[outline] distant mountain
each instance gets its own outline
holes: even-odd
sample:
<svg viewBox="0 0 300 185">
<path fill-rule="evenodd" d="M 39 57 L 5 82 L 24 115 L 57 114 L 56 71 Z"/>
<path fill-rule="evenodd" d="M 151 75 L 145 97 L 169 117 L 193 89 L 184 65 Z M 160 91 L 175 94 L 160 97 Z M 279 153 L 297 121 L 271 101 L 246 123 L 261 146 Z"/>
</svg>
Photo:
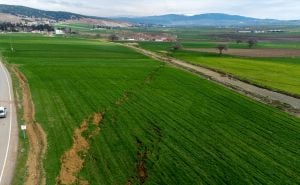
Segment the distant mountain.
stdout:
<svg viewBox="0 0 300 185">
<path fill-rule="evenodd" d="M 300 21 L 286 21 L 271 19 L 258 19 L 254 18 L 235 15 L 222 14 L 218 13 L 211 13 L 209 14 L 203 14 L 191 16 L 172 14 L 158 16 L 140 17 L 125 17 L 117 18 L 117 20 L 127 21 L 132 23 L 139 24 L 164 25 L 167 26 L 237 26 L 266 25 L 300 25 Z"/>
</svg>

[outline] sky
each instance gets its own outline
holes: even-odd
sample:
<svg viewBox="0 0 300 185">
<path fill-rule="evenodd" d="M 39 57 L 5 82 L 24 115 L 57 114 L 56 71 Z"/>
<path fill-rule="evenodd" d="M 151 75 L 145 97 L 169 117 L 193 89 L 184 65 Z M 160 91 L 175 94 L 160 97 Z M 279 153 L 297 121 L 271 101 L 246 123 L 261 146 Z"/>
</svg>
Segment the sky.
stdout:
<svg viewBox="0 0 300 185">
<path fill-rule="evenodd" d="M 296 19 L 300 20 L 300 0 L 224 0 L 150 0 L 0 0 L 0 4 L 22 5 L 45 10 L 66 11 L 88 15 L 105 17 L 128 16 L 143 16 L 169 14 L 181 14 L 190 15 L 206 13 L 224 13 L 260 18 L 270 18 L 286 20 Z"/>
</svg>

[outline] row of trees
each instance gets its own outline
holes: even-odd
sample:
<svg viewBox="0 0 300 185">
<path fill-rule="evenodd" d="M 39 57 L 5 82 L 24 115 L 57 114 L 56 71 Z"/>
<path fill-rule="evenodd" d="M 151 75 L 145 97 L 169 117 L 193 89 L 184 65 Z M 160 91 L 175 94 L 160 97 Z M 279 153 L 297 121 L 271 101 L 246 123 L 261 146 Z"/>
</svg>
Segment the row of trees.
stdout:
<svg viewBox="0 0 300 185">
<path fill-rule="evenodd" d="M 257 46 L 258 41 L 255 39 L 249 39 L 246 41 L 240 40 L 242 39 L 237 39 L 236 42 L 238 44 L 242 44 L 240 43 L 246 42 L 249 48 L 253 48 L 256 44 Z"/>
<path fill-rule="evenodd" d="M 221 44 L 216 46 L 216 49 L 219 50 L 219 54 L 222 55 L 223 53 L 223 51 L 228 50 L 228 45 L 226 44 Z M 170 49 L 175 51 L 179 50 L 183 48 L 182 44 L 179 42 L 175 42 L 171 47 Z M 258 41 L 255 39 L 250 39 L 246 41 L 247 44 L 250 49 L 254 47 L 256 44 L 257 46 Z M 119 39 L 118 35 L 112 34 L 108 36 L 108 40 L 113 42 L 114 41 L 118 41 Z M 240 44 L 244 42 L 244 41 L 239 39 L 235 41 L 237 42 L 235 43 Z"/>
<path fill-rule="evenodd" d="M 219 50 L 219 54 L 222 55 L 223 53 L 223 51 L 228 50 L 228 45 L 226 44 L 221 44 L 216 47 Z M 246 41 L 248 42 L 247 43 L 249 48 L 253 48 L 256 44 L 257 46 L 258 41 L 254 39 L 250 39 Z M 183 49 L 182 48 L 182 44 L 179 42 L 177 42 L 173 44 L 171 48 L 171 49 L 176 51 L 177 50 Z M 243 41 L 240 40 L 236 42 L 239 44 L 243 42 Z"/>
<path fill-rule="evenodd" d="M 18 32 L 22 31 L 26 32 L 35 31 L 46 31 L 51 32 L 49 31 L 54 31 L 54 27 L 47 24 L 33 25 L 25 25 L 21 23 L 14 24 L 12 23 L 8 23 L 4 22 L 6 23 L 0 23 L 0 31 L 7 32 Z"/>
<path fill-rule="evenodd" d="M 221 44 L 216 47 L 219 51 L 219 54 L 221 55 L 224 53 L 222 52 L 228 50 L 228 45 L 224 44 Z M 256 44 L 257 46 L 258 41 L 255 39 L 250 39 L 246 41 L 247 44 L 250 49 L 254 47 Z M 243 43 L 244 41 L 239 39 L 235 42 L 238 44 Z"/>
</svg>

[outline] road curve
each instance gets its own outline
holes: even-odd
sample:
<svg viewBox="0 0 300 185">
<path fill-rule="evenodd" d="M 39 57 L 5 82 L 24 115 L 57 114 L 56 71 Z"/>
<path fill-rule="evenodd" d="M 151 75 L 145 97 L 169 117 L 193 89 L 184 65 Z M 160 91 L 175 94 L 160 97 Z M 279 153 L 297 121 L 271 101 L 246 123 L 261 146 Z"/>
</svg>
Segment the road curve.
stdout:
<svg viewBox="0 0 300 185">
<path fill-rule="evenodd" d="M 172 64 L 176 66 L 195 73 L 200 74 L 207 77 L 211 80 L 224 85 L 239 92 L 257 100 L 276 106 L 279 101 L 283 105 L 288 107 L 283 109 L 286 111 L 300 118 L 300 99 L 284 94 L 276 92 L 253 85 L 239 80 L 228 76 L 203 67 L 194 65 L 174 58 L 168 57 L 163 56 L 154 52 L 140 48 L 130 44 L 123 44 L 126 46 L 154 59 L 166 62 Z"/>
<path fill-rule="evenodd" d="M 14 102 L 14 98 L 12 86 L 12 82 L 9 74 L 3 63 L 0 60 L 0 106 L 5 106 L 8 110 L 8 114 L 6 118 L 0 118 L 0 185 L 10 185 L 14 174 L 15 165 L 17 157 L 18 145 L 18 129 L 16 113 L 16 108 Z"/>
</svg>

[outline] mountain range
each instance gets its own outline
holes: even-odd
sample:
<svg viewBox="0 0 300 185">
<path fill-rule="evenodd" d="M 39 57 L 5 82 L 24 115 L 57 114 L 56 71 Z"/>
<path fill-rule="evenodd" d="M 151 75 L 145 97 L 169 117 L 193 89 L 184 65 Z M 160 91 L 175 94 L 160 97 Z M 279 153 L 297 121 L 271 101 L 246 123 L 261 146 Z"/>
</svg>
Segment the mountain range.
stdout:
<svg viewBox="0 0 300 185">
<path fill-rule="evenodd" d="M 190 16 L 174 14 L 163 15 L 159 16 L 137 17 L 121 17 L 116 19 L 121 21 L 125 21 L 137 24 L 163 25 L 166 26 L 242 26 L 265 25 L 300 25 L 300 20 L 292 20 L 284 21 L 286 20 L 266 19 L 260 19 L 236 15 L 232 15 L 217 13 L 210 13 L 206 14 L 202 14 Z"/>
<path fill-rule="evenodd" d="M 260 19 L 236 15 L 232 15 L 217 13 L 202 14 L 191 16 L 172 14 L 155 16 L 141 17 L 130 17 L 108 18 L 103 18 L 94 16 L 90 16 L 82 15 L 74 13 L 59 11 L 48 11 L 31 8 L 22 6 L 6 5 L 0 4 L 0 22 L 10 21 L 11 22 L 16 22 L 21 20 L 25 18 L 29 19 L 30 18 L 47 19 L 57 21 L 67 21 L 80 22 L 103 25 L 108 26 L 112 26 L 127 27 L 133 24 L 140 25 L 153 25 L 176 26 L 251 26 L 274 25 L 300 25 L 300 20 L 287 20 L 265 19 Z"/>
</svg>

